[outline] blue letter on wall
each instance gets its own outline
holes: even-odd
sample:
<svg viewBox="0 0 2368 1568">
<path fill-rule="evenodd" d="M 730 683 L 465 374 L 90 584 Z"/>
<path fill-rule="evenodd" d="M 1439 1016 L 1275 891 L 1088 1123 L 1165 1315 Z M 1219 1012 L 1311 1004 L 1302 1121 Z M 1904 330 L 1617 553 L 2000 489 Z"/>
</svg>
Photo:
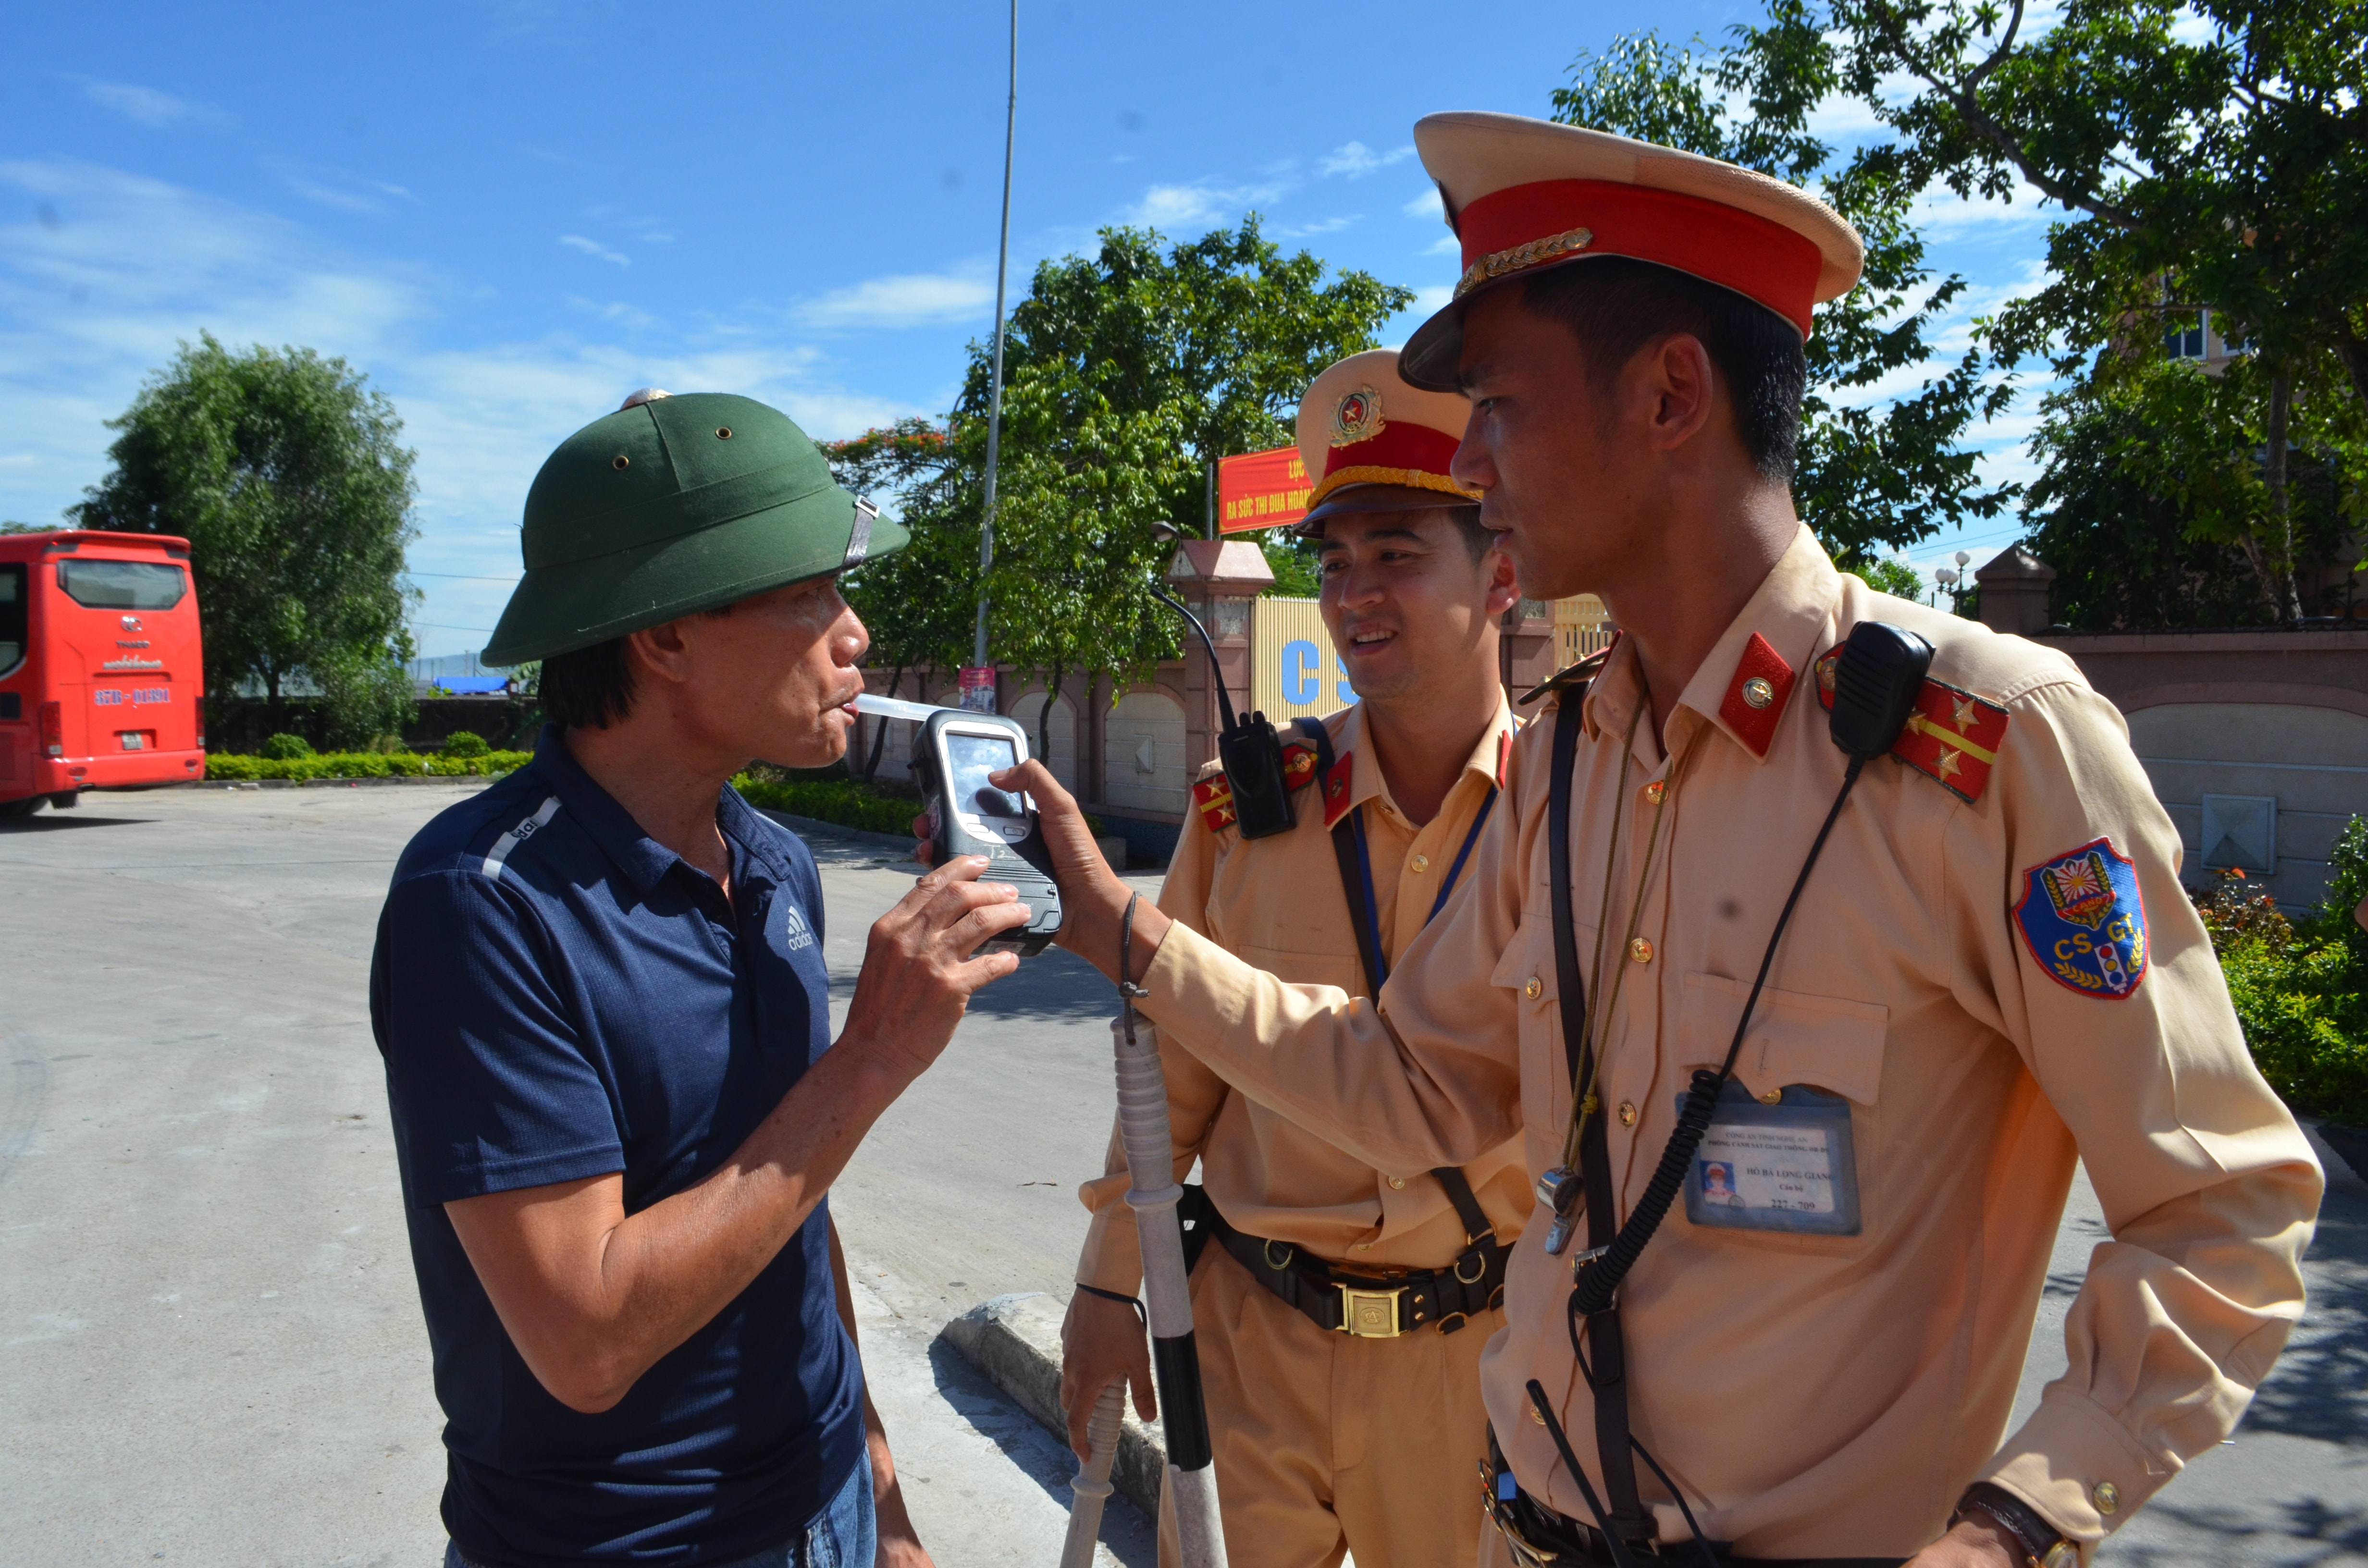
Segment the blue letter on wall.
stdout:
<svg viewBox="0 0 2368 1568">
<path fill-rule="evenodd" d="M 1319 699 L 1321 664 L 1315 645 L 1311 641 L 1301 639 L 1287 642 L 1281 651 L 1280 675 L 1281 695 L 1286 702 L 1295 706 L 1312 704 Z"/>
<path fill-rule="evenodd" d="M 1336 699 L 1345 705 L 1353 705 L 1359 699 L 1349 679 L 1344 659 L 1336 651 L 1334 660 L 1336 670 L 1340 678 L 1336 682 L 1335 692 Z"/>
</svg>

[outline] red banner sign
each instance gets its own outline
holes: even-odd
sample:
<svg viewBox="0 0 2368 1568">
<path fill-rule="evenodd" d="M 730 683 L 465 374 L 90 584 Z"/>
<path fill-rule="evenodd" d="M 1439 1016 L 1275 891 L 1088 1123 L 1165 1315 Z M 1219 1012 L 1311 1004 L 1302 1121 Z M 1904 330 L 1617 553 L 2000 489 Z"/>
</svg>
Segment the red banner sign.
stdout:
<svg viewBox="0 0 2368 1568">
<path fill-rule="evenodd" d="M 1219 525 L 1221 533 L 1233 534 L 1296 522 L 1306 515 L 1312 484 L 1296 447 L 1287 447 L 1268 451 L 1222 459 L 1219 465 Z"/>
</svg>

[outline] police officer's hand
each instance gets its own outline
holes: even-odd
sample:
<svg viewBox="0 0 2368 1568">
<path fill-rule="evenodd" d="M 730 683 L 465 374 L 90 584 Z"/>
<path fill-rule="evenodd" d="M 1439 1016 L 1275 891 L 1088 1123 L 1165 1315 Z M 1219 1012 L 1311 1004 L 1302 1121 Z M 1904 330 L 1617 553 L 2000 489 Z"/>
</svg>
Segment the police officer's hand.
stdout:
<svg viewBox="0 0 2368 1568">
<path fill-rule="evenodd" d="M 1060 1396 L 1073 1450 L 1083 1460 L 1090 1456 L 1089 1421 L 1101 1391 L 1112 1381 L 1122 1378 L 1133 1386 L 1136 1412 L 1145 1422 L 1157 1418 L 1157 1407 L 1150 1367 L 1147 1333 L 1132 1306 L 1079 1290 L 1074 1293 L 1062 1329 L 1064 1358 Z"/>
<path fill-rule="evenodd" d="M 1060 946 L 1087 959 L 1110 978 L 1115 979 L 1118 939 L 1123 913 L 1135 892 L 1104 861 L 1082 810 L 1041 761 L 1034 759 L 988 776 L 998 789 L 1025 790 L 1033 800 L 1063 903 L 1063 925 L 1055 940 Z M 1168 925 L 1167 917 L 1146 898 L 1136 910 L 1129 977 L 1141 979 Z M 934 818 L 926 812 L 914 817 L 911 828 L 918 841 L 913 857 L 926 865 L 931 859 Z"/>
<path fill-rule="evenodd" d="M 2025 1558 L 2021 1549 L 2001 1527 L 1980 1513 L 1971 1513 L 1941 1539 L 1912 1558 L 1905 1568 L 2020 1568 Z"/>
<path fill-rule="evenodd" d="M 975 990 L 1016 970 L 1019 958 L 1011 953 L 975 954 L 988 938 L 1028 922 L 1029 911 L 1009 884 L 980 881 L 988 863 L 981 857 L 962 857 L 920 877 L 912 890 L 871 927 L 863 963 L 841 1039 L 909 1081 L 927 1069 L 944 1049 Z"/>
</svg>

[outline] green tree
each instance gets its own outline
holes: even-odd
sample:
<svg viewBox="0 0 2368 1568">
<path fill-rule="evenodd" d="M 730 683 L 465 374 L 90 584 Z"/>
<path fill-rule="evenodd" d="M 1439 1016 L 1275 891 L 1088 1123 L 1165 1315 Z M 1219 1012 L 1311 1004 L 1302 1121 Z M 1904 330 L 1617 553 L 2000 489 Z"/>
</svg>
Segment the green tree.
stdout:
<svg viewBox="0 0 2368 1568">
<path fill-rule="evenodd" d="M 1979 348 L 1938 364 L 1928 334 L 1967 287 L 1962 276 L 1933 277 L 1911 212 L 1923 183 L 1898 145 L 1863 145 L 1844 157 L 1809 131 L 1811 113 L 1838 87 L 1845 61 L 1810 0 L 1772 0 L 1764 26 L 1736 28 L 1732 43 L 1714 49 L 1672 46 L 1650 31 L 1618 38 L 1605 51 L 1581 53 L 1553 101 L 1555 119 L 1717 157 L 1817 191 L 1857 228 L 1867 247 L 1863 278 L 1849 295 L 1821 307 L 1806 347 L 1809 375 L 1794 494 L 1802 516 L 1842 564 L 1856 570 L 1874 561 L 1876 546 L 1900 548 L 1961 521 L 1999 513 L 2014 490 L 1981 483 L 1975 452 L 1959 444 L 1972 420 L 1998 413 L 2010 389 L 1985 382 Z M 1933 366 L 1912 391 L 1886 399 L 1878 391 L 1928 363 Z"/>
<path fill-rule="evenodd" d="M 187 536 L 201 608 L 207 673 L 218 691 L 255 677 L 277 704 L 289 676 L 302 673 L 323 688 L 333 744 L 361 743 L 412 721 L 409 683 L 402 668 L 413 650 L 402 622 L 405 598 L 399 579 L 410 538 L 414 453 L 398 443 L 401 424 L 390 402 L 344 362 L 305 348 L 228 350 L 209 334 L 146 383 L 127 414 L 110 423 L 112 471 L 67 514 L 80 527 Z"/>
<path fill-rule="evenodd" d="M 990 645 L 999 661 L 1043 671 L 1052 699 L 1072 676 L 1108 674 L 1123 683 L 1180 648 L 1177 622 L 1147 592 L 1173 553 L 1157 531 L 1163 523 L 1197 533 L 1216 458 L 1285 444 L 1304 389 L 1325 366 L 1373 345 L 1379 327 L 1413 300 L 1411 292 L 1352 270 L 1326 279 L 1325 264 L 1306 252 L 1286 256 L 1248 217 L 1240 226 L 1173 245 L 1153 232 L 1105 230 L 1098 253 L 1044 262 L 1008 320 L 994 566 L 983 581 L 991 602 Z M 826 450 L 843 476 L 894 491 L 914 546 L 854 575 L 860 592 L 876 595 L 875 657 L 910 648 L 914 663 L 967 661 L 980 585 L 979 551 L 991 345 L 973 342 L 963 392 L 943 427 L 907 425 Z"/>
<path fill-rule="evenodd" d="M 942 426 L 915 417 L 847 441 L 817 443 L 840 483 L 897 512 L 914 533 L 905 549 L 864 563 L 843 578 L 842 590 L 871 633 L 868 662 L 891 673 L 886 696 L 896 697 L 905 675 L 928 668 L 944 669 L 967 663 L 975 615 L 978 541 L 950 522 L 957 510 L 964 466 Z M 877 722 L 866 755 L 848 758 L 849 770 L 866 780 L 876 775 L 887 728 Z"/>
<path fill-rule="evenodd" d="M 2368 399 L 2368 9 L 2353 1 L 2317 7 L 2257 0 L 2069 0 L 2043 26 L 2028 26 L 2023 0 L 1829 0 L 1816 22 L 1834 40 L 1839 85 L 1896 131 L 1900 166 L 1914 186 L 1940 184 L 1966 198 L 2008 200 L 2022 181 L 2065 214 L 2048 233 L 2049 280 L 2034 294 L 2001 308 L 1991 338 L 2004 361 L 2044 355 L 2059 375 L 2079 375 L 2102 350 L 2134 358 L 2164 327 L 2214 310 L 2229 339 L 2249 341 L 2259 372 L 2239 383 L 2259 411 L 2221 422 L 2225 440 L 2248 426 L 2260 432 L 2260 483 L 2237 487 L 2244 510 L 2206 509 L 2198 527 L 2240 551 L 2281 623 L 2303 614 L 2290 439 L 2301 397 Z"/>
<path fill-rule="evenodd" d="M 2026 505 L 2027 546 L 2058 571 L 2051 598 L 2056 619 L 2078 630 L 2220 627 L 2270 621 L 2275 611 L 2266 584 L 2258 523 L 2267 511 L 2264 367 L 2241 358 L 2215 376 L 2153 351 L 2129 358 L 2109 353 L 2090 371 L 2047 396 L 2034 445 L 2044 463 Z M 2327 581 L 2368 509 L 2368 409 L 2340 386 L 2306 381 L 2293 408 L 2287 468 L 2289 562 L 2304 581 Z M 2331 355 L 2315 357 L 2321 369 L 2332 369 Z"/>
</svg>

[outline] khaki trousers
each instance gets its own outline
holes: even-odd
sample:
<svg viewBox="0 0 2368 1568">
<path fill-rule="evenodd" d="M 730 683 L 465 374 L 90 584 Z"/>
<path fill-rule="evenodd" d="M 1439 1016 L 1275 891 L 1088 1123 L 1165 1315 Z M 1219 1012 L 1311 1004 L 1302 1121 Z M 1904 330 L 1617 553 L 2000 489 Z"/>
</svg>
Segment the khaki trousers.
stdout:
<svg viewBox="0 0 2368 1568">
<path fill-rule="evenodd" d="M 1346 1552 L 1360 1568 L 1461 1568 L 1476 1561 L 1483 1520 L 1479 1463 L 1486 1454 L 1486 1423 L 1476 1371 L 1481 1352 L 1504 1320 L 1500 1310 L 1477 1317 L 1452 1335 L 1425 1329 L 1393 1339 L 1361 1339 L 1321 1329 L 1254 1281 L 1232 1256 L 1212 1244 L 1192 1276 L 1195 1335 L 1208 1412 L 1227 1553 L 1232 1568 L 1336 1568 Z M 1160 1523 L 1161 1568 L 1180 1564 L 1172 1506 L 1163 1492 Z"/>
</svg>

